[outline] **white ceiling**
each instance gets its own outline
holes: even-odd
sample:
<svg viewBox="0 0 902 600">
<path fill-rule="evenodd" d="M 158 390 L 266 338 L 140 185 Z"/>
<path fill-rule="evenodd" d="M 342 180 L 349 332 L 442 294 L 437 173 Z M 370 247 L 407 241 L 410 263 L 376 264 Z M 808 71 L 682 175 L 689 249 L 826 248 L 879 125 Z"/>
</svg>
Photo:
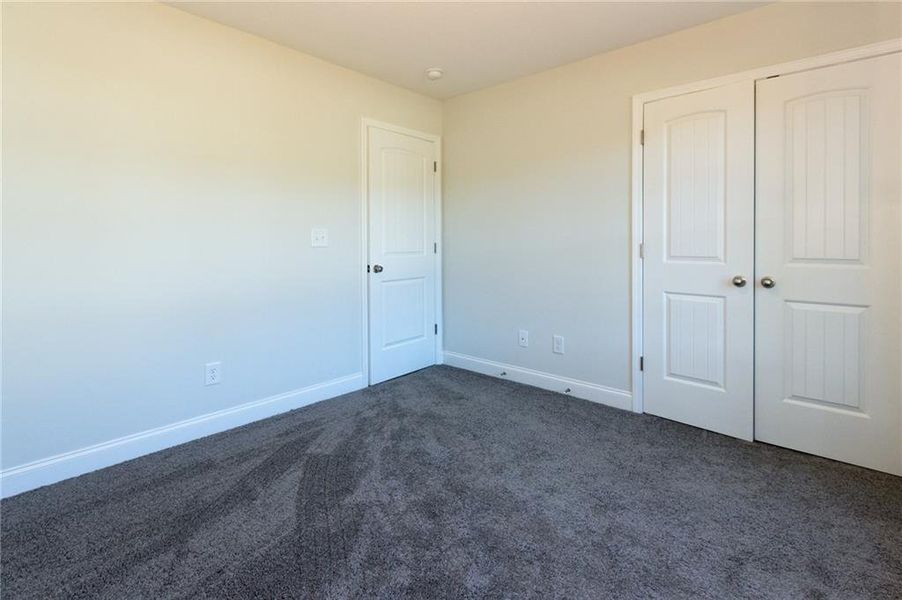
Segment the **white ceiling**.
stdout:
<svg viewBox="0 0 902 600">
<path fill-rule="evenodd" d="M 724 2 L 599 3 L 593 2 L 366 2 L 222 2 L 178 2 L 173 4 L 183 10 L 268 39 L 377 78 L 440 99 L 469 92 L 753 8 L 762 3 Z M 444 68 L 445 77 L 436 83 L 428 81 L 423 72 L 430 67 Z"/>
</svg>

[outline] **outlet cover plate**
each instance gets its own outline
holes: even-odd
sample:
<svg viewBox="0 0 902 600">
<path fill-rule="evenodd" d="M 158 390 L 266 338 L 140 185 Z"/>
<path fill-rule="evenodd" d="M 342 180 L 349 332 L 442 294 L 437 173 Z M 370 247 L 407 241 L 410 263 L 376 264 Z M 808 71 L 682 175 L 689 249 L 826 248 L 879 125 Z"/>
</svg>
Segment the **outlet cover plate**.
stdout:
<svg viewBox="0 0 902 600">
<path fill-rule="evenodd" d="M 205 363 L 205 386 L 220 384 L 221 380 L 222 370 L 221 362 Z"/>
<path fill-rule="evenodd" d="M 311 247 L 328 247 L 328 230 L 324 228 L 313 228 L 311 231 Z"/>
</svg>

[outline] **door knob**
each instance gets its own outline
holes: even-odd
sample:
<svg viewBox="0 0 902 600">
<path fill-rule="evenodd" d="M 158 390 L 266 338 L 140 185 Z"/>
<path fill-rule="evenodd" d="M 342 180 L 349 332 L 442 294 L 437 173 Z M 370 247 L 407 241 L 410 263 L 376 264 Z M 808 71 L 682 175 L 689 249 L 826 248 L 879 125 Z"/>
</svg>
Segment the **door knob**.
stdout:
<svg viewBox="0 0 902 600">
<path fill-rule="evenodd" d="M 766 276 L 761 279 L 761 285 L 765 288 L 769 289 L 775 287 L 775 280 L 769 276 Z"/>
<path fill-rule="evenodd" d="M 741 275 L 737 275 L 732 278 L 732 284 L 737 287 L 743 287 L 746 285 L 747 281 L 745 277 Z"/>
<path fill-rule="evenodd" d="M 376 264 L 375 266 L 374 264 L 373 271 L 376 273 L 381 273 L 383 270 L 383 266 L 378 264 Z"/>
</svg>

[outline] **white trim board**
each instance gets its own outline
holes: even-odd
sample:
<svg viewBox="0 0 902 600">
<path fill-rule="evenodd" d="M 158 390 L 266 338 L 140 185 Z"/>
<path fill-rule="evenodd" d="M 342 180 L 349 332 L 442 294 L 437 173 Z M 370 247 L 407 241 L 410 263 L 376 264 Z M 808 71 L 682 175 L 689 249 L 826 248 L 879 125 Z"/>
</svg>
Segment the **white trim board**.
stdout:
<svg viewBox="0 0 902 600">
<path fill-rule="evenodd" d="M 425 140 L 433 143 L 435 147 L 436 172 L 434 181 L 435 223 L 435 238 L 437 249 L 434 256 L 436 285 L 435 294 L 435 318 L 439 329 L 435 337 L 435 364 L 443 364 L 443 336 L 444 332 L 443 317 L 443 278 L 442 271 L 443 257 L 442 220 L 442 136 L 418 131 L 364 117 L 361 121 L 360 155 L 361 241 L 361 286 L 362 306 L 361 371 L 364 375 L 366 384 L 370 383 L 369 344 L 369 296 L 368 292 L 369 276 L 367 269 L 369 262 L 369 253 L 368 150 L 368 128 L 377 128 Z"/>
<path fill-rule="evenodd" d="M 632 405 L 632 396 L 630 392 L 570 378 L 453 352 L 444 351 L 444 364 L 487 375 L 493 376 L 560 393 L 625 410 L 630 410 Z"/>
<path fill-rule="evenodd" d="M 366 387 L 364 375 L 360 372 L 185 420 L 10 468 L 0 472 L 0 497 L 5 498 L 168 448 L 344 394 Z"/>
<path fill-rule="evenodd" d="M 639 413 L 644 412 L 642 373 L 639 368 L 640 358 L 643 354 L 642 341 L 643 337 L 642 310 L 643 291 L 642 282 L 643 273 L 642 260 L 639 254 L 639 246 L 643 241 L 643 149 L 641 140 L 644 118 L 644 104 L 654 101 L 749 80 L 757 80 L 859 60 L 902 51 L 902 37 L 885 41 L 788 62 L 754 69 L 719 77 L 637 94 L 632 97 L 631 206 L 632 225 L 631 230 L 631 371 L 632 411 Z"/>
</svg>

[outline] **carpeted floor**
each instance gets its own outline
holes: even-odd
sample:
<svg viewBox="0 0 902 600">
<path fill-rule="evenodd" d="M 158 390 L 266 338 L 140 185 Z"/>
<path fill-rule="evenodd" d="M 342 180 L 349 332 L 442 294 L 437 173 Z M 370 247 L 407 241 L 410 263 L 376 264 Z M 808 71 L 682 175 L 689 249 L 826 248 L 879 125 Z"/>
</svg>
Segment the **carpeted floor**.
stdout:
<svg viewBox="0 0 902 600">
<path fill-rule="evenodd" d="M 2 501 L 2 591 L 3 599 L 71 597 L 136 598 L 401 598 L 897 598 L 902 597 L 902 479 L 765 445 L 744 443 L 654 417 L 636 415 L 524 386 L 446 367 L 436 367 L 358 392 Z"/>
</svg>

